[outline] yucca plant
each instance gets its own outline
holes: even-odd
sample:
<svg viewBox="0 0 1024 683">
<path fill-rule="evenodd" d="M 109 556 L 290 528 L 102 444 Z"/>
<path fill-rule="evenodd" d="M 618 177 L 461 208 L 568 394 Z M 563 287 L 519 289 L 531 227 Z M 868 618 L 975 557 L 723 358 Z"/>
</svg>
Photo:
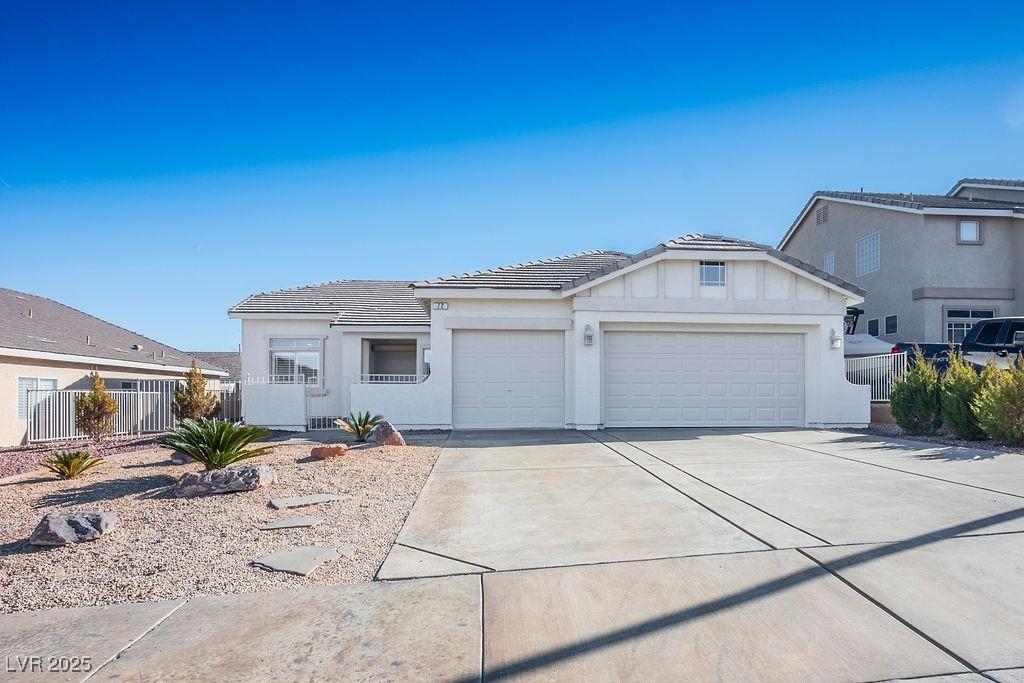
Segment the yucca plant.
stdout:
<svg viewBox="0 0 1024 683">
<path fill-rule="evenodd" d="M 381 415 L 371 415 L 369 411 L 364 412 L 354 413 L 350 412 L 349 416 L 336 420 L 335 424 L 340 428 L 351 433 L 355 436 L 357 442 L 366 442 L 367 438 L 372 431 L 383 418 Z"/>
<path fill-rule="evenodd" d="M 269 435 L 268 430 L 257 426 L 249 426 L 218 419 L 195 420 L 186 419 L 160 440 L 163 445 L 184 453 L 201 464 L 208 470 L 221 469 L 237 462 L 267 454 L 273 447 L 245 448 L 250 444 Z"/>
<path fill-rule="evenodd" d="M 54 454 L 40 463 L 43 467 L 52 472 L 62 479 L 75 479 L 88 470 L 103 463 L 103 458 L 93 455 L 86 451 L 62 451 Z"/>
</svg>

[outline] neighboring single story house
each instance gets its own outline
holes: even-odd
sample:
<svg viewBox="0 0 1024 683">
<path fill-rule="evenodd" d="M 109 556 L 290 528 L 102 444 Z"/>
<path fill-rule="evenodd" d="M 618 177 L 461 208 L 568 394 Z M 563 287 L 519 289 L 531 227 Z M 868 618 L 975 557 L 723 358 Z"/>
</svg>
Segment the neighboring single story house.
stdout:
<svg viewBox="0 0 1024 683">
<path fill-rule="evenodd" d="M 100 373 L 108 389 L 117 390 L 136 388 L 140 380 L 180 379 L 189 368 L 194 358 L 183 352 L 46 298 L 0 287 L 0 432 L 0 446 L 19 445 L 26 437 L 31 389 L 87 389 L 91 386 L 88 376 L 94 370 Z M 209 379 L 217 379 L 228 374 L 208 363 L 197 359 L 197 365 Z"/>
<path fill-rule="evenodd" d="M 221 379 L 222 387 L 225 382 L 237 382 L 241 379 L 240 351 L 185 351 L 188 355 L 194 358 L 205 361 L 215 367 L 225 371 L 226 376 Z"/>
<path fill-rule="evenodd" d="M 252 295 L 228 311 L 242 322 L 243 417 L 249 422 L 290 429 L 329 425 L 333 417 L 367 409 L 408 428 L 576 428 L 680 426 L 776 426 L 813 427 L 863 425 L 869 421 L 869 388 L 846 382 L 842 345 L 845 308 L 863 302 L 862 289 L 770 247 L 727 237 L 686 235 L 634 255 L 594 251 L 424 281 L 341 281 Z"/>
</svg>

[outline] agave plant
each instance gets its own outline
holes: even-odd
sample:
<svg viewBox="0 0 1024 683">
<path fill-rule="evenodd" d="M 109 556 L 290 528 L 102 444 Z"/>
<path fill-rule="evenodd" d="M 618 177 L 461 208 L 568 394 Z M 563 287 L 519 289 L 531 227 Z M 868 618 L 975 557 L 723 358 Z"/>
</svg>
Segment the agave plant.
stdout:
<svg viewBox="0 0 1024 683">
<path fill-rule="evenodd" d="M 353 434 L 358 442 L 366 442 L 367 438 L 372 431 L 383 418 L 381 415 L 371 415 L 369 411 L 364 412 L 354 413 L 350 412 L 349 416 L 336 420 L 335 424 L 340 428 Z"/>
<path fill-rule="evenodd" d="M 195 420 L 185 419 L 180 422 L 178 426 L 160 440 L 163 445 L 184 453 L 201 464 L 208 470 L 221 469 L 237 462 L 262 455 L 273 449 L 269 446 L 263 447 L 245 448 L 250 444 L 269 435 L 268 431 L 261 427 L 244 425 L 224 420 L 214 419 Z"/>
<path fill-rule="evenodd" d="M 65 451 L 59 452 L 44 460 L 40 463 L 43 467 L 52 472 L 62 479 L 75 479 L 88 470 L 103 463 L 103 458 L 93 455 L 86 451 Z"/>
</svg>

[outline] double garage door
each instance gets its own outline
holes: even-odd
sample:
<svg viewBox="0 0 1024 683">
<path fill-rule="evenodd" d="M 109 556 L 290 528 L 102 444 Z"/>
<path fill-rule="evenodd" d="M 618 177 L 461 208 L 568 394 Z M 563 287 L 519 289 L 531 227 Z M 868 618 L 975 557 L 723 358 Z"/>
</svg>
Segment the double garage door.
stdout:
<svg viewBox="0 0 1024 683">
<path fill-rule="evenodd" d="M 661 332 L 622 332 L 604 334 L 604 422 L 606 426 L 804 426 L 804 355 L 802 334 Z M 456 331 L 453 335 L 453 421 L 456 428 L 563 428 L 565 424 L 565 334 L 561 331 Z M 583 354 L 599 349 L 582 349 Z"/>
<path fill-rule="evenodd" d="M 804 426 L 804 361 L 803 334 L 661 332 L 609 332 L 605 334 L 604 398 L 606 426 Z"/>
</svg>

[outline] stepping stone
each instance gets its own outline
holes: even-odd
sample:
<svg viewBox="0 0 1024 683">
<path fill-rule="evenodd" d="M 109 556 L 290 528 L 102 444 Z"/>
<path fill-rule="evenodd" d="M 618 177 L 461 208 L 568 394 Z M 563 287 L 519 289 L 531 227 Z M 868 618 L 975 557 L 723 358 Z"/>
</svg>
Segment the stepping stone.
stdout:
<svg viewBox="0 0 1024 683">
<path fill-rule="evenodd" d="M 324 563 L 336 559 L 341 555 L 333 548 L 310 546 L 303 546 L 275 552 L 253 559 L 253 564 L 264 569 L 306 576 L 310 574 Z"/>
<path fill-rule="evenodd" d="M 311 495 L 273 499 L 269 501 L 270 506 L 275 509 L 282 509 L 293 508 L 323 503 L 332 501 L 343 500 L 342 496 L 326 494 L 315 494 Z"/>
<path fill-rule="evenodd" d="M 259 527 L 259 530 L 269 530 L 312 527 L 324 521 L 324 518 L 309 516 L 294 516 L 271 521 Z"/>
</svg>

